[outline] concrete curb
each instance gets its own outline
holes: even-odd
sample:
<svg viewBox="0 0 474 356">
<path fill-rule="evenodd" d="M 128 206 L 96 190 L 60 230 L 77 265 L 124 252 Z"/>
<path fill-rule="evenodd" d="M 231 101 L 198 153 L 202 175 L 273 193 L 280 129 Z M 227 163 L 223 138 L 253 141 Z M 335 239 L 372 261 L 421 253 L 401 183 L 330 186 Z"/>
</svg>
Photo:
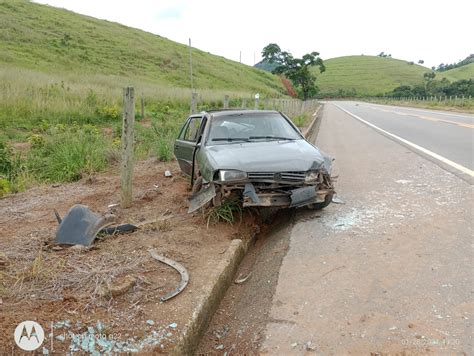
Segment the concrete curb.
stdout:
<svg viewBox="0 0 474 356">
<path fill-rule="evenodd" d="M 318 118 L 319 114 L 320 111 L 323 106 L 323 104 L 321 104 L 316 110 L 313 114 L 313 119 L 309 126 L 302 132 L 304 136 L 304 137 L 308 139 L 309 135 L 314 127 L 315 124 Z"/>
<path fill-rule="evenodd" d="M 194 311 L 190 321 L 186 326 L 183 333 L 174 349 L 170 353 L 174 355 L 193 355 L 200 342 L 202 336 L 206 330 L 211 319 L 232 282 L 235 274 L 243 258 L 246 254 L 251 244 L 255 238 L 255 234 L 251 239 L 244 241 L 237 239 L 232 240 L 226 252 L 216 268 L 216 273 L 209 278 L 213 280 L 206 289 L 197 306 Z"/>
<path fill-rule="evenodd" d="M 174 355 L 193 355 L 198 346 L 202 336 L 206 330 L 211 319 L 232 282 L 235 274 L 242 260 L 248 251 L 255 238 L 255 234 L 249 240 L 243 241 L 239 239 L 232 240 L 226 252 L 216 268 L 215 274 L 209 278 L 214 280 L 209 284 L 200 300 L 191 317 L 191 319 L 186 326 L 183 333 L 174 349 L 170 353 Z M 314 118 L 303 134 L 307 139 L 318 119 L 318 115 L 322 105 L 313 114 Z"/>
</svg>

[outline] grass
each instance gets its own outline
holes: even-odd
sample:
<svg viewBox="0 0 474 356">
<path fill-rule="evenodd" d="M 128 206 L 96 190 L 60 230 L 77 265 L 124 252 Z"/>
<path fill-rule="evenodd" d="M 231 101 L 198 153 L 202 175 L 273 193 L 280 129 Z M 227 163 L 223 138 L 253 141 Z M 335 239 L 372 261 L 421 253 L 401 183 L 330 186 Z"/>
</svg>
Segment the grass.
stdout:
<svg viewBox="0 0 474 356">
<path fill-rule="evenodd" d="M 0 2 L 0 21 L 3 25 L 0 34 L 0 64 L 5 67 L 27 69 L 44 73 L 48 75 L 74 77 L 86 86 L 103 85 L 104 81 L 113 83 L 116 89 L 132 82 L 167 88 L 189 88 L 189 50 L 187 46 L 147 32 L 131 28 L 115 23 L 77 14 L 69 11 L 19 0 L 12 1 Z M 283 88 L 278 77 L 258 69 L 195 49 L 193 49 L 193 70 L 195 87 L 199 90 L 240 91 L 273 95 L 281 95 Z"/>
<path fill-rule="evenodd" d="M 308 125 L 310 120 L 311 116 L 312 113 L 308 112 L 303 112 L 305 113 L 302 113 L 293 117 L 292 120 L 295 125 L 300 129 L 302 129 Z"/>
<path fill-rule="evenodd" d="M 13 1 L 0 1 L 0 21 L 3 25 L 0 30 L 0 196 L 25 189 L 40 182 L 58 182 L 71 181 L 90 176 L 118 160 L 120 151 L 122 87 L 135 86 L 137 119 L 135 139 L 135 159 L 143 159 L 153 155 L 164 162 L 173 158 L 172 143 L 189 111 L 190 92 L 189 85 L 189 47 L 156 35 L 110 22 L 81 15 L 65 10 L 21 0 Z M 250 105 L 253 93 L 259 92 L 262 98 L 277 98 L 283 96 L 284 90 L 278 77 L 266 72 L 198 50 L 193 48 L 194 84 L 198 94 L 198 109 L 222 107 L 223 95 L 229 95 L 235 103 L 246 97 Z M 144 97 L 146 122 L 141 123 L 139 101 Z"/>
<path fill-rule="evenodd" d="M 231 224 L 235 221 L 235 214 L 237 213 L 241 220 L 242 216 L 242 209 L 240 201 L 236 199 L 234 200 L 228 200 L 224 201 L 221 205 L 211 207 L 209 210 L 205 211 L 204 215 L 207 220 L 207 227 L 212 224 L 216 224 L 220 222 L 225 222 Z"/>
<path fill-rule="evenodd" d="M 320 89 L 321 95 L 325 96 L 335 95 L 343 91 L 345 95 L 356 96 L 376 96 L 388 92 L 401 85 L 411 85 L 422 84 L 424 73 L 431 70 L 427 68 L 416 64 L 409 65 L 406 61 L 390 58 L 384 58 L 376 56 L 347 56 L 325 60 L 326 71 L 319 75 L 316 82 Z"/>
</svg>

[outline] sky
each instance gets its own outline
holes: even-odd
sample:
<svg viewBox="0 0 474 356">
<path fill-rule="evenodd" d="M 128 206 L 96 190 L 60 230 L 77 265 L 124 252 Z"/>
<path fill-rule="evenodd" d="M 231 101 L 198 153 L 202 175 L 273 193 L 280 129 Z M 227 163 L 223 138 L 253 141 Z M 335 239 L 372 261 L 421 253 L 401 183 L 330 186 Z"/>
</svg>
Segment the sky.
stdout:
<svg viewBox="0 0 474 356">
<path fill-rule="evenodd" d="M 185 44 L 192 38 L 192 47 L 250 65 L 260 61 L 262 48 L 271 43 L 277 43 L 282 49 L 298 57 L 317 50 L 323 59 L 349 55 L 376 55 L 383 51 L 393 57 L 410 61 L 423 60 L 426 67 L 437 66 L 441 63 L 454 63 L 474 52 L 473 28 L 474 0 L 326 0 L 273 1 L 265 0 L 136 0 L 132 1 L 114 0 L 34 0 L 36 2 L 64 8 L 79 13 L 141 29 Z"/>
</svg>

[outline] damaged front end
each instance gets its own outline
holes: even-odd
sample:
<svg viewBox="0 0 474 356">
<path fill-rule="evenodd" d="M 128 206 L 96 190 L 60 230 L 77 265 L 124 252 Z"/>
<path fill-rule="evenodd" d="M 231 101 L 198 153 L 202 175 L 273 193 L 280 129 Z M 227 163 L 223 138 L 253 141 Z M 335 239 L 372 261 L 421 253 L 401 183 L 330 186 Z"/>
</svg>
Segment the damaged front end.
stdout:
<svg viewBox="0 0 474 356">
<path fill-rule="evenodd" d="M 298 207 L 311 204 L 323 203 L 328 195 L 333 193 L 333 188 L 330 176 L 320 171 L 310 171 L 308 172 L 281 172 L 249 173 L 249 181 L 245 183 L 242 193 L 242 201 L 244 207 L 278 207 L 283 208 L 294 207 Z M 241 189 L 240 185 L 226 185 L 221 187 L 224 192 L 223 196 L 230 195 L 232 191 Z"/>
<path fill-rule="evenodd" d="M 239 199 L 244 207 L 267 207 L 286 208 L 325 203 L 332 197 L 334 190 L 330 175 L 325 169 L 290 172 L 245 172 L 234 170 L 221 170 L 216 172 L 212 181 L 207 184 L 196 194 L 191 197 L 189 213 L 194 211 L 212 201 L 214 206 L 218 206 L 224 201 L 232 199 Z"/>
</svg>

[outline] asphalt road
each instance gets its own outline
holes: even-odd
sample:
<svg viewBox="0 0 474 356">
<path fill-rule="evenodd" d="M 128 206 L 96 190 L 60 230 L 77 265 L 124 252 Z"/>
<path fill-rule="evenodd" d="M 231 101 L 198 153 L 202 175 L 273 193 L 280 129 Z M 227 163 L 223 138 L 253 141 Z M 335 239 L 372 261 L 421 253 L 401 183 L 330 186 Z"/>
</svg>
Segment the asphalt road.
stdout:
<svg viewBox="0 0 474 356">
<path fill-rule="evenodd" d="M 412 354 L 471 354 L 473 349 L 472 331 L 474 314 L 472 262 L 474 258 L 472 247 L 473 225 L 473 185 L 434 162 L 361 122 L 329 102 L 324 108 L 316 145 L 335 158 L 333 175 L 338 177 L 335 184 L 338 196 L 344 203 L 331 205 L 319 212 L 302 209 L 287 212 L 285 217 L 279 216 L 277 230 L 265 237 L 244 261 L 239 272 L 245 275 L 252 271 L 251 279 L 242 285 L 234 285 L 230 288 L 198 351 L 244 354 L 298 355 L 312 353 L 325 355 Z M 366 113 L 375 110 L 350 103 L 341 104 L 370 120 Z"/>
<path fill-rule="evenodd" d="M 333 102 L 338 106 L 364 120 L 388 132 L 428 150 L 470 170 L 474 170 L 474 115 L 449 112 L 381 105 L 359 102 L 348 102 Z"/>
<path fill-rule="evenodd" d="M 316 144 L 336 158 L 333 174 L 337 176 L 336 191 L 345 204 L 332 204 L 320 213 L 299 212 L 300 217 L 291 229 L 289 251 L 283 259 L 260 351 L 272 354 L 300 354 L 313 349 L 323 354 L 415 353 L 432 353 L 436 354 L 472 352 L 473 284 L 472 262 L 473 186 L 429 160 L 362 123 L 331 104 L 324 107 L 322 122 Z M 391 120 L 403 121 L 388 113 L 384 119 L 370 118 L 378 124 L 398 128 Z M 362 115 L 375 109 L 345 102 L 344 106 Z M 428 127 L 423 120 L 414 119 L 414 126 Z M 424 140 L 421 134 L 411 139 Z"/>
</svg>

